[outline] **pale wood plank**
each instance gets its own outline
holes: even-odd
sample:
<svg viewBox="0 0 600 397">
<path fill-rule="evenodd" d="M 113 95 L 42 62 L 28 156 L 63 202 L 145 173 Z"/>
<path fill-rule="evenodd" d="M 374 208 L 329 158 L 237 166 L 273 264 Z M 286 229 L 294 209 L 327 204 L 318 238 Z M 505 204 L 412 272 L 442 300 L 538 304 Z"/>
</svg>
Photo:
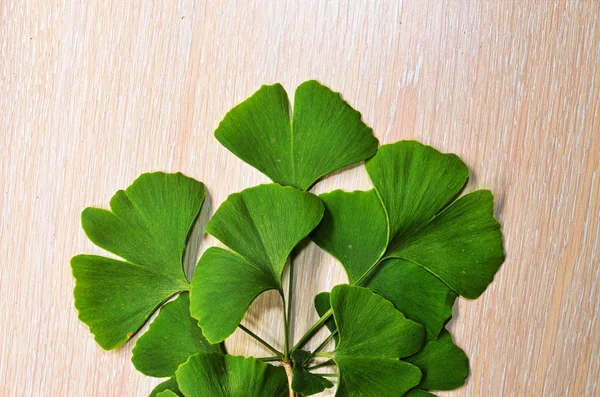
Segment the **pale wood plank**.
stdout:
<svg viewBox="0 0 600 397">
<path fill-rule="evenodd" d="M 85 239 L 79 225 L 79 213 L 86 205 L 105 205 L 115 190 L 126 186 L 140 173 L 153 170 L 181 171 L 205 182 L 210 190 L 210 206 L 202 213 L 205 220 L 229 194 L 268 180 L 218 145 L 211 132 L 228 109 L 265 83 L 280 82 L 291 91 L 301 82 L 313 77 L 339 91 L 361 112 L 383 143 L 412 137 L 462 156 L 474 172 L 468 189 L 487 187 L 497 193 L 497 214 L 502 222 L 508 259 L 489 290 L 475 302 L 461 300 L 450 328 L 471 358 L 472 375 L 467 386 L 444 396 L 594 396 L 600 394 L 599 254 L 600 216 L 600 1 L 504 1 L 304 2 L 259 0 L 252 2 L 102 2 L 6 0 L 0 4 L 0 179 L 3 190 L 0 196 L 0 396 L 144 396 L 158 381 L 136 374 L 129 360 L 131 346 L 108 354 L 97 347 L 73 308 L 69 258 L 79 252 L 101 252 Z M 317 318 L 311 307 L 312 295 L 346 279 L 338 264 L 311 244 L 299 257 L 298 295 L 295 327 L 297 336 Z M 261 333 L 272 332 L 272 342 L 281 339 L 279 303 L 268 295 L 255 303 L 247 320 Z M 369 188 L 368 179 L 362 167 L 354 167 L 318 183 L 315 191 Z M 259 353 L 261 349 L 237 333 L 229 345 L 237 353 Z M 192 259 L 216 241 L 208 237 L 189 255 Z"/>
</svg>

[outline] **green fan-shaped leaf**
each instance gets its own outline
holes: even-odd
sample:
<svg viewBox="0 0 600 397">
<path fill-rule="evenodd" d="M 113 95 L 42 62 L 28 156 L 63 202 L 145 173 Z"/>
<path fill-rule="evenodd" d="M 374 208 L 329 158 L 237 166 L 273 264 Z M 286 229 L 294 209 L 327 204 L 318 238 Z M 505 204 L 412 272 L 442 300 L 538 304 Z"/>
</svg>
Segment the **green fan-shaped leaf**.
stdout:
<svg viewBox="0 0 600 397">
<path fill-rule="evenodd" d="M 287 397 L 288 393 L 287 377 L 283 368 L 269 365 L 261 362 L 251 357 L 247 358 L 235 356 L 205 353 L 200 353 L 190 357 L 187 362 L 180 366 L 176 373 L 179 386 L 185 397 Z"/>
<path fill-rule="evenodd" d="M 485 190 L 473 192 L 448 205 L 462 189 L 468 178 L 468 168 L 454 154 L 443 154 L 432 148 L 413 141 L 402 141 L 394 144 L 382 146 L 376 155 L 366 163 L 366 168 L 388 214 L 391 242 L 386 255 L 410 261 L 426 269 L 440 279 L 461 296 L 473 299 L 478 297 L 490 283 L 504 259 L 501 234 L 498 223 L 493 216 L 493 194 Z"/>
<path fill-rule="evenodd" d="M 386 214 L 374 190 L 348 192 L 338 190 L 319 195 L 324 204 L 325 210 L 322 222 L 310 236 L 316 243 L 335 257 L 342 263 L 347 273 L 350 284 L 356 284 L 377 262 L 385 252 L 388 243 Z"/>
<path fill-rule="evenodd" d="M 366 191 L 345 192 L 339 190 L 319 195 L 325 206 L 325 213 L 322 221 L 311 235 L 312 239 L 321 247 L 340 260 L 346 270 L 351 284 L 361 284 L 370 288 L 392 302 L 408 318 L 425 326 L 429 337 L 435 339 L 452 314 L 452 305 L 457 295 L 435 276 L 428 271 L 413 263 L 396 259 L 381 261 L 388 244 L 387 230 L 388 226 L 386 214 L 377 195 L 374 190 Z M 320 316 L 328 310 L 328 298 L 317 296 L 315 303 Z M 327 309 L 319 311 L 319 305 Z M 331 330 L 332 320 L 327 324 Z"/>
<path fill-rule="evenodd" d="M 151 173 L 142 175 L 128 188 L 115 194 L 110 203 L 111 211 L 87 207 L 82 214 L 82 225 L 89 239 L 100 247 L 121 257 L 124 261 L 89 255 L 80 255 L 73 258 L 71 264 L 76 283 L 74 291 L 75 303 L 80 319 L 89 326 L 99 345 L 105 349 L 112 349 L 120 346 L 136 332 L 159 306 L 173 295 L 189 288 L 183 269 L 182 260 L 189 232 L 199 213 L 205 197 L 204 186 L 199 182 L 180 174 Z"/>
<path fill-rule="evenodd" d="M 457 295 L 437 278 L 421 267 L 409 262 L 396 259 L 390 259 L 383 262 L 375 272 L 373 277 L 364 285 L 394 303 L 395 307 L 405 314 L 407 318 L 425 326 L 429 339 L 436 339 L 445 324 L 452 315 L 452 307 Z M 323 292 L 315 296 L 315 307 L 319 316 L 325 315 L 330 308 L 329 293 Z M 332 333 L 336 328 L 335 323 L 331 317 L 325 324 Z M 337 342 L 338 334 L 333 337 Z"/>
<path fill-rule="evenodd" d="M 418 397 L 434 396 L 422 389 L 431 390 L 451 390 L 463 385 L 469 372 L 468 358 L 462 350 L 453 343 L 450 333 L 444 329 L 437 340 L 431 340 L 426 343 L 421 351 L 402 360 L 419 367 L 423 375 L 417 389 L 412 390 L 405 396 Z M 318 313 L 322 316 L 331 308 L 330 304 L 325 304 L 325 299 L 329 297 L 330 293 L 320 293 L 315 300 Z M 401 280 L 405 277 L 412 278 L 415 283 L 423 282 L 418 276 L 409 272 L 401 277 L 394 276 L 390 277 L 382 276 L 381 279 L 390 280 Z M 425 280 L 422 297 L 426 297 L 430 292 L 427 288 L 427 280 Z M 408 301 L 407 306 L 416 305 L 415 310 L 422 305 L 418 302 Z M 336 329 L 336 325 L 327 323 L 328 327 L 332 332 Z M 402 264 L 392 266 L 393 269 L 402 268 Z M 413 265 L 415 269 L 425 272 L 422 268 Z M 409 295 L 406 299 L 413 299 Z M 403 300 L 399 297 L 399 301 Z"/>
<path fill-rule="evenodd" d="M 161 392 L 156 395 L 158 397 L 178 397 L 179 395 L 174 392 L 170 390 L 166 390 Z"/>
<path fill-rule="evenodd" d="M 150 325 L 148 331 L 139 338 L 133 350 L 132 361 L 137 370 L 147 375 L 157 377 L 169 377 L 174 375 L 179 365 L 187 361 L 188 357 L 199 352 L 216 353 L 222 353 L 220 345 L 212 345 L 206 341 L 196 320 L 190 317 L 188 292 L 179 295 L 177 299 L 164 305 L 156 318 Z"/>
<path fill-rule="evenodd" d="M 311 358 L 311 353 L 301 350 L 297 350 L 292 353 L 293 369 L 293 378 L 292 387 L 295 392 L 300 394 L 303 396 L 308 396 L 319 393 L 325 390 L 325 389 L 333 387 L 333 383 L 321 376 L 312 373 L 305 369 L 304 363 Z"/>
<path fill-rule="evenodd" d="M 346 192 L 338 191 L 321 195 L 326 207 L 323 221 L 311 236 L 317 244 L 340 260 L 347 272 L 351 284 L 367 286 L 388 299 L 409 318 L 425 325 L 430 339 L 435 339 L 451 315 L 453 302 L 458 294 L 468 298 L 475 298 L 483 292 L 504 259 L 499 223 L 493 218 L 493 195 L 487 190 L 476 191 L 452 202 L 462 189 L 468 177 L 467 167 L 454 155 L 441 153 L 432 148 L 413 141 L 403 141 L 395 144 L 382 146 L 374 157 L 366 162 L 366 166 L 377 192 Z"/>
<path fill-rule="evenodd" d="M 174 396 L 179 397 L 183 397 L 178 387 L 177 382 L 175 376 L 157 385 L 150 393 L 149 397 L 172 397 Z"/>
<path fill-rule="evenodd" d="M 469 373 L 469 361 L 464 351 L 455 345 L 450 334 L 447 330 L 443 330 L 437 340 L 430 341 L 425 345 L 421 351 L 412 356 L 405 359 L 407 361 L 420 368 L 423 375 L 419 388 L 429 390 L 451 390 L 461 386 L 464 384 Z"/>
<path fill-rule="evenodd" d="M 338 285 L 331 291 L 331 305 L 339 334 L 339 342 L 332 356 L 338 367 L 339 373 L 339 384 L 336 397 L 359 396 L 365 397 L 400 396 L 419 384 L 422 375 L 418 368 L 400 359 L 414 354 L 422 348 L 425 338 L 425 333 L 422 326 L 408 319 L 388 301 L 368 289 L 356 286 Z"/>
<path fill-rule="evenodd" d="M 390 236 L 401 236 L 405 233 L 410 233 L 429 221 L 461 191 L 468 179 L 468 170 L 466 166 L 456 155 L 441 153 L 433 148 L 414 141 L 401 141 L 394 144 L 381 146 L 376 154 L 366 165 L 370 177 L 382 201 L 388 215 L 390 227 Z"/>
<path fill-rule="evenodd" d="M 175 376 L 157 385 L 150 393 L 149 397 L 155 397 L 164 396 L 163 392 L 170 392 L 173 394 L 166 394 L 167 397 L 171 397 L 173 395 L 181 397 L 183 396 L 179 390 Z"/>
<path fill-rule="evenodd" d="M 495 273 L 504 260 L 502 237 L 498 223 L 493 216 L 493 194 L 487 190 L 479 190 L 463 196 L 439 214 L 425 226 L 414 232 L 393 240 L 390 246 L 389 256 L 404 259 L 420 265 L 438 277 L 461 296 L 472 299 L 477 298 L 491 282 Z"/>
<path fill-rule="evenodd" d="M 361 121 L 361 115 L 343 100 L 339 94 L 315 81 L 307 81 L 299 86 L 295 93 L 293 117 L 290 121 L 290 107 L 287 94 L 281 85 L 263 86 L 254 94 L 228 112 L 215 132 L 215 137 L 227 148 L 237 156 L 265 174 L 275 182 L 296 187 L 302 190 L 307 190 L 318 180 L 328 174 L 343 167 L 366 159 L 374 155 L 377 149 L 378 143 L 370 128 Z"/>
<path fill-rule="evenodd" d="M 436 339 L 443 327 L 452 316 L 452 307 L 458 295 L 439 279 L 423 268 L 411 262 L 399 259 L 389 259 L 382 262 L 365 285 L 367 287 L 394 303 L 397 309 L 404 313 L 406 317 L 425 326 L 429 339 Z"/>
<path fill-rule="evenodd" d="M 435 395 L 425 391 L 418 389 L 414 389 L 405 394 L 405 397 L 436 397 Z"/>
<path fill-rule="evenodd" d="M 275 289 L 282 291 L 281 282 L 282 273 L 287 259 L 293 248 L 312 231 L 322 218 L 323 208 L 321 201 L 314 195 L 293 188 L 272 184 L 257 186 L 232 195 L 221 205 L 207 225 L 206 230 L 230 248 L 233 252 L 218 248 L 212 248 L 206 251 L 201 258 L 195 271 L 191 289 L 191 313 L 199 322 L 208 341 L 215 343 L 221 342 L 235 331 L 248 307 L 257 296 L 266 290 Z"/>
<path fill-rule="evenodd" d="M 320 317 L 325 315 L 331 308 L 330 297 L 330 292 L 323 292 L 316 295 L 314 299 L 315 308 L 317 312 Z M 332 332 L 336 330 L 335 320 L 331 316 L 325 323 L 328 329 Z M 334 335 L 334 340 L 337 344 L 339 338 L 338 334 Z"/>
</svg>

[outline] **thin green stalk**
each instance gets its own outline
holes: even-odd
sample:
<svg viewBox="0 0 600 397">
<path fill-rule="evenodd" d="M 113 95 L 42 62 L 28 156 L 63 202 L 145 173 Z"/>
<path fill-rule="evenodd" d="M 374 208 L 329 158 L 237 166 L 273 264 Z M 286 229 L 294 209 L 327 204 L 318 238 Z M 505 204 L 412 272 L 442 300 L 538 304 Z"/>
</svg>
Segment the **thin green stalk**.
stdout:
<svg viewBox="0 0 600 397">
<path fill-rule="evenodd" d="M 260 343 L 262 344 L 279 357 L 283 359 L 283 354 L 276 349 L 267 342 L 241 324 L 237 326 Z"/>
<path fill-rule="evenodd" d="M 283 306 L 284 338 L 284 348 L 283 359 L 287 361 L 289 358 L 289 319 L 287 314 L 286 313 L 287 309 L 286 304 L 286 300 L 282 292 L 281 294 L 282 302 Z"/>
<path fill-rule="evenodd" d="M 385 257 L 381 258 L 368 268 L 366 272 L 362 274 L 362 275 L 353 285 L 361 286 L 363 282 L 367 281 L 368 279 L 384 260 L 389 259 Z"/>
<path fill-rule="evenodd" d="M 318 353 L 314 353 L 314 357 L 319 357 L 333 359 L 333 353 L 329 352 L 316 352 Z"/>
<path fill-rule="evenodd" d="M 332 309 L 329 309 L 305 334 L 294 346 L 291 351 L 291 353 L 303 347 L 325 323 L 331 317 L 333 313 Z M 361 285 L 365 281 L 366 281 L 371 274 L 379 265 L 386 258 L 382 258 L 372 265 L 370 267 L 359 279 L 354 285 Z"/>
<path fill-rule="evenodd" d="M 259 361 L 266 362 L 274 362 L 281 361 L 281 357 L 277 356 L 273 356 L 271 357 L 263 357 L 258 359 Z"/>
<path fill-rule="evenodd" d="M 306 370 L 310 370 L 309 371 L 318 369 L 324 367 L 333 365 L 336 363 L 332 360 L 328 360 L 324 362 L 310 367 L 307 367 Z"/>
<path fill-rule="evenodd" d="M 323 349 L 334 337 L 337 333 L 337 330 L 336 330 L 330 334 L 315 350 L 313 353 L 313 354 L 317 353 Z"/>
<path fill-rule="evenodd" d="M 284 314 L 285 336 L 284 357 L 286 360 L 289 359 L 290 347 L 291 331 L 290 322 L 291 322 L 292 310 L 294 273 L 294 252 L 292 251 L 289 258 L 289 273 L 288 286 L 287 305 L 287 309 L 285 303 L 285 299 L 282 293 L 282 297 L 284 302 Z M 286 316 L 286 309 L 288 314 Z"/>
<path fill-rule="evenodd" d="M 314 373 L 314 375 L 326 377 L 337 377 L 340 376 L 336 373 Z"/>
<path fill-rule="evenodd" d="M 333 314 L 333 310 L 329 309 L 313 326 L 309 328 L 309 329 L 298 342 L 294 346 L 291 351 L 293 352 L 301 348 L 313 337 L 315 333 L 319 331 L 326 322 Z"/>
</svg>

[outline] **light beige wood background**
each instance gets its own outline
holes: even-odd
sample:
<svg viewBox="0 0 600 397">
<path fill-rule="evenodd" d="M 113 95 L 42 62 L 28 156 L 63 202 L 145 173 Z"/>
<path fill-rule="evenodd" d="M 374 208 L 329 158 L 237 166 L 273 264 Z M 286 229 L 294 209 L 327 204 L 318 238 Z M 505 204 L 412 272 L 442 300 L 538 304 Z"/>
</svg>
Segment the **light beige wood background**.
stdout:
<svg viewBox="0 0 600 397">
<path fill-rule="evenodd" d="M 114 353 L 99 349 L 73 309 L 69 257 L 82 252 L 101 253 L 85 238 L 79 224 L 79 213 L 87 205 L 106 206 L 114 191 L 129 185 L 140 173 L 156 170 L 180 171 L 205 182 L 211 193 L 200 223 L 231 193 L 268 180 L 221 147 L 211 133 L 227 110 L 266 83 L 281 82 L 291 93 L 301 81 L 315 78 L 338 91 L 359 110 L 382 143 L 414 138 L 460 155 L 473 170 L 469 189 L 488 187 L 498 195 L 496 212 L 503 225 L 508 258 L 488 291 L 477 301 L 460 300 L 450 329 L 471 358 L 472 374 L 466 386 L 445 396 L 600 396 L 600 263 L 598 246 L 600 229 L 600 1 L 409 1 L 397 2 L 349 1 L 257 1 L 249 2 L 159 1 L 136 4 L 130 1 L 5 1 L 0 2 L 0 130 L 1 136 L 0 253 L 0 396 L 145 396 L 158 381 L 136 373 L 129 360 L 132 344 Z M 295 319 L 296 338 L 317 318 L 311 308 L 312 295 L 346 279 L 338 264 L 311 244 L 300 256 Z M 267 295 L 254 305 L 246 322 L 276 344 L 282 335 L 278 301 Z M 369 181 L 362 167 L 353 167 L 319 182 L 314 191 L 369 188 Z M 264 354 L 260 348 L 238 333 L 228 345 L 236 353 Z M 215 240 L 207 237 L 189 251 L 189 264 Z M 201 224 L 194 235 L 202 238 Z"/>
</svg>

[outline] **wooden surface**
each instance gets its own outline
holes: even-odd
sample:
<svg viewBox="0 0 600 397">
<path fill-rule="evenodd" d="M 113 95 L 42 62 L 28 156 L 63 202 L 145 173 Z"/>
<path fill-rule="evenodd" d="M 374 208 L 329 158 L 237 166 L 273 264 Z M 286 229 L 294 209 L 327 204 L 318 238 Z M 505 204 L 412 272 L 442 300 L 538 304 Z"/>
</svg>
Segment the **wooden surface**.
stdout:
<svg viewBox="0 0 600 397">
<path fill-rule="evenodd" d="M 145 396 L 158 381 L 136 373 L 129 360 L 132 343 L 115 353 L 100 350 L 74 311 L 69 259 L 77 253 L 101 253 L 83 235 L 78 216 L 87 205 L 106 206 L 114 191 L 129 185 L 140 173 L 156 170 L 179 171 L 203 181 L 211 192 L 200 223 L 231 193 L 268 180 L 220 146 L 211 133 L 227 110 L 266 83 L 280 82 L 291 92 L 304 80 L 315 78 L 338 91 L 360 112 L 383 144 L 412 137 L 461 156 L 473 171 L 468 189 L 489 188 L 497 195 L 497 214 L 503 226 L 507 259 L 488 291 L 477 301 L 459 300 L 450 328 L 471 359 L 472 374 L 466 387 L 442 396 L 600 396 L 600 257 L 600 1 L 507 1 L 503 2 L 369 1 L 336 2 L 255 1 L 251 2 L 155 1 L 143 5 L 128 1 L 0 1 L 0 215 L 0 396 Z M 346 279 L 339 266 L 311 243 L 299 258 L 295 320 L 296 339 L 317 318 L 311 308 L 312 295 Z M 281 339 L 279 304 L 272 295 L 261 298 L 253 307 L 245 322 L 275 343 Z M 364 167 L 353 167 L 319 182 L 314 191 L 370 188 Z M 238 333 L 228 344 L 234 352 L 264 354 L 259 347 Z M 187 255 L 190 264 L 215 241 L 207 236 Z M 194 234 L 201 237 L 201 224 Z"/>
</svg>

